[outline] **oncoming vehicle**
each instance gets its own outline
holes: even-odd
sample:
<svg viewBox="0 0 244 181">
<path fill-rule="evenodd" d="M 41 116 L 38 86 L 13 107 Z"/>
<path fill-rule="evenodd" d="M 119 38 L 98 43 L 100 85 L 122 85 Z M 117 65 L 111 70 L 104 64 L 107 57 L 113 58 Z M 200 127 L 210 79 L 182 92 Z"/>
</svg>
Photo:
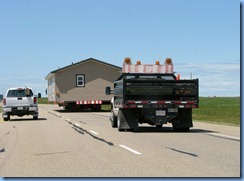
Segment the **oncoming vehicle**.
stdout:
<svg viewBox="0 0 244 181">
<path fill-rule="evenodd" d="M 10 116 L 16 116 L 14 115 L 21 117 L 25 115 L 32 115 L 34 120 L 37 120 L 38 118 L 39 113 L 38 112 L 38 102 L 37 98 L 34 94 L 33 90 L 30 88 L 24 87 L 26 88 L 12 88 L 8 89 L 3 100 L 3 111 L 2 115 L 5 122 L 6 121 L 10 120 Z"/>
</svg>

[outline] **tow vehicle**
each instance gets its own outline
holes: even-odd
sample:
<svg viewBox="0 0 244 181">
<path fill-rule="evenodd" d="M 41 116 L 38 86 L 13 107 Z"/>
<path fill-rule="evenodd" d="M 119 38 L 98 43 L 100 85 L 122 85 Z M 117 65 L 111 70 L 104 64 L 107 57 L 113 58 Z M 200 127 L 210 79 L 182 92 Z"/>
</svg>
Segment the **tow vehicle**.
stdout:
<svg viewBox="0 0 244 181">
<path fill-rule="evenodd" d="M 113 97 L 111 101 L 111 114 L 110 119 L 112 127 L 117 127 L 119 131 L 126 130 L 133 130 L 137 129 L 139 124 L 147 123 L 161 128 L 164 124 L 171 123 L 175 131 L 189 131 L 190 127 L 193 127 L 192 118 L 192 108 L 198 108 L 199 102 L 199 80 L 197 79 L 181 80 L 179 73 L 176 77 L 173 70 L 173 63 L 171 58 L 166 58 L 165 63 L 161 65 L 159 61 L 154 64 L 144 65 L 139 61 L 135 64 L 132 63 L 130 58 L 125 58 L 122 69 L 122 73 L 118 79 L 114 83 L 113 89 L 107 86 L 105 91 L 107 95 L 113 94 Z"/>
</svg>

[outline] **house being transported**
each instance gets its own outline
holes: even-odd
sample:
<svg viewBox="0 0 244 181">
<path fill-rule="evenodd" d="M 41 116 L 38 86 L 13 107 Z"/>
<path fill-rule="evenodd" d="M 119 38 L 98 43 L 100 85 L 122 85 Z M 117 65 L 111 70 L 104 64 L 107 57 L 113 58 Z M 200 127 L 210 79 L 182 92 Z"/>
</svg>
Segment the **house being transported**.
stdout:
<svg viewBox="0 0 244 181">
<path fill-rule="evenodd" d="M 109 85 L 113 86 L 113 83 L 119 76 L 121 72 L 121 67 L 118 67 L 93 58 L 87 59 L 53 71 L 48 74 L 45 78 L 48 82 L 48 87 L 47 92 L 48 96 L 48 100 L 56 102 L 59 106 L 63 106 L 65 110 L 76 109 L 90 108 L 93 110 L 100 110 L 102 104 L 110 104 L 112 96 L 105 95 L 105 87 Z"/>
</svg>

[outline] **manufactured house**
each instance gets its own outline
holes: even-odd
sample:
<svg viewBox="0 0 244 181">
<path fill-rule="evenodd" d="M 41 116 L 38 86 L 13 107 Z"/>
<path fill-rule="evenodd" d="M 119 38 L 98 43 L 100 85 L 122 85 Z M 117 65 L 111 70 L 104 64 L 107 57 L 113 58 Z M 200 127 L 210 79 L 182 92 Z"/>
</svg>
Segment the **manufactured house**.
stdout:
<svg viewBox="0 0 244 181">
<path fill-rule="evenodd" d="M 102 104 L 110 104 L 112 96 L 106 95 L 105 92 L 105 87 L 112 86 L 114 81 L 120 76 L 121 72 L 121 67 L 115 66 L 93 58 L 90 58 L 85 60 L 60 68 L 49 73 L 45 78 L 48 82 L 47 95 L 48 93 L 48 100 L 56 102 L 60 106 L 62 106 L 66 109 L 75 109 L 90 108 L 96 110 L 100 110 Z"/>
</svg>

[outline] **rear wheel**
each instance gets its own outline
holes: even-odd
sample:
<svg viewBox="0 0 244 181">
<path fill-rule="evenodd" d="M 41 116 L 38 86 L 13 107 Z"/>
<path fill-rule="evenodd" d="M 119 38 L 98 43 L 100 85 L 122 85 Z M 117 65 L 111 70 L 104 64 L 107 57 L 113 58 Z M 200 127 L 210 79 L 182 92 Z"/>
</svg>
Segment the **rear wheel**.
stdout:
<svg viewBox="0 0 244 181">
<path fill-rule="evenodd" d="M 113 110 L 111 112 L 112 117 L 111 120 L 111 125 L 113 128 L 117 128 L 118 124 L 117 123 L 117 116 L 115 116 Z"/>
<path fill-rule="evenodd" d="M 33 116 L 33 120 L 38 120 L 38 116 Z"/>
<path fill-rule="evenodd" d="M 173 123 L 173 130 L 176 132 L 188 132 L 193 125 L 192 122 L 192 109 L 179 109 L 179 114 L 177 118 L 179 121 L 179 123 Z"/>
<path fill-rule="evenodd" d="M 64 105 L 63 107 L 65 111 L 69 111 L 70 109 L 70 107 L 68 105 Z"/>
<path fill-rule="evenodd" d="M 118 113 L 117 121 L 117 125 L 118 131 L 121 131 L 125 129 L 122 129 L 121 122 L 124 122 L 125 120 L 124 114 L 123 114 L 122 110 L 119 110 Z"/>
<path fill-rule="evenodd" d="M 136 117 L 136 113 L 134 109 L 119 109 L 118 113 L 117 122 L 117 126 L 119 131 L 125 130 L 129 130 L 133 131 L 134 129 L 138 128 L 138 121 Z"/>
<path fill-rule="evenodd" d="M 10 115 L 8 115 L 8 116 L 3 118 L 5 122 L 6 121 L 9 121 L 10 119 Z"/>
<path fill-rule="evenodd" d="M 173 126 L 173 130 L 176 132 L 189 132 L 190 128 L 189 127 L 181 128 L 177 128 Z"/>
</svg>

